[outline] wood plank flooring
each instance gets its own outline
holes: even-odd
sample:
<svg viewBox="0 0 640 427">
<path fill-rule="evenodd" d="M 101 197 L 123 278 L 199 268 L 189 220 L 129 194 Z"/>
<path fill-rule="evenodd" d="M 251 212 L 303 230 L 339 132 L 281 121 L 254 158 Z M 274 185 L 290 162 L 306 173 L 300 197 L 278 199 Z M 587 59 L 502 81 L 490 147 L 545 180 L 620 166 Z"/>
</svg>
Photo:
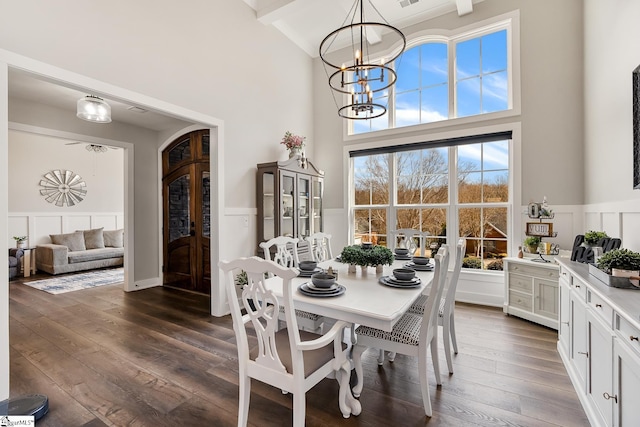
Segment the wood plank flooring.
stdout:
<svg viewBox="0 0 640 427">
<path fill-rule="evenodd" d="M 59 426 L 233 426 L 237 424 L 238 380 L 235 338 L 230 317 L 216 318 L 209 315 L 209 298 L 160 287 L 125 294 L 119 284 L 55 295 L 24 286 L 19 280 L 10 282 L 10 391 L 12 397 L 36 393 L 48 395 L 50 402 L 50 413 L 37 423 L 38 427 Z M 378 367 L 374 350 L 364 353 L 365 389 L 360 399 L 363 409 L 361 416 L 343 419 L 337 405 L 337 382 L 327 379 L 307 394 L 307 426 L 533 426 L 588 426 L 588 422 L 556 350 L 557 332 L 512 316 L 506 316 L 498 309 L 458 303 L 456 310 L 459 353 L 454 359 L 454 375 L 448 375 L 443 351 L 440 359 L 444 385 L 436 387 L 432 371 L 430 377 L 433 418 L 425 418 L 422 406 L 416 360 L 399 355 L 394 362 Z M 278 389 L 253 381 L 249 421 L 252 426 L 286 426 L 292 423 L 292 399 Z"/>
</svg>

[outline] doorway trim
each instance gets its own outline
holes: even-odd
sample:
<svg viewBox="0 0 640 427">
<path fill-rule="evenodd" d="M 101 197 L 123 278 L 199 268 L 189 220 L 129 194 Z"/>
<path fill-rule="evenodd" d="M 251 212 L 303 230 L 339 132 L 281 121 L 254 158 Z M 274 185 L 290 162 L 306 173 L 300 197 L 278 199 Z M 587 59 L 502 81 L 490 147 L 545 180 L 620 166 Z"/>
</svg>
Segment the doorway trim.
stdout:
<svg viewBox="0 0 640 427">
<path fill-rule="evenodd" d="M 224 208 L 223 174 L 225 170 L 222 166 L 224 139 L 224 124 L 222 120 L 157 99 L 39 61 L 0 48 L 0 159 L 0 170 L 7 171 L 8 159 L 8 98 L 8 73 L 10 68 L 18 69 L 38 76 L 56 84 L 142 107 L 150 110 L 210 128 L 212 151 L 216 155 L 211 157 L 211 164 L 215 174 L 211 175 L 215 182 L 212 186 L 212 226 L 219 230 Z M 9 398 L 9 304 L 8 267 L 4 266 L 0 270 L 0 379 L 0 401 Z M 217 268 L 220 239 L 211 242 L 215 249 L 211 251 L 213 271 L 217 271 L 217 280 L 212 276 L 212 301 L 211 314 L 217 316 L 224 315 L 224 289 L 220 282 L 221 274 Z M 134 213 L 133 206 L 134 194 L 132 186 L 125 197 L 125 226 L 128 230 L 127 244 L 130 250 L 130 270 L 133 274 L 133 280 L 125 279 L 125 283 L 135 282 L 134 243 Z M 0 172 L 0 204 L 5 207 L 0 209 L 0 241 L 8 241 L 8 174 Z M 125 166 L 126 172 L 132 176 L 134 172 L 133 157 L 133 148 L 126 157 L 132 156 Z M 215 285 L 215 295 L 223 298 L 213 298 Z M 133 184 L 131 179 L 127 186 Z"/>
</svg>

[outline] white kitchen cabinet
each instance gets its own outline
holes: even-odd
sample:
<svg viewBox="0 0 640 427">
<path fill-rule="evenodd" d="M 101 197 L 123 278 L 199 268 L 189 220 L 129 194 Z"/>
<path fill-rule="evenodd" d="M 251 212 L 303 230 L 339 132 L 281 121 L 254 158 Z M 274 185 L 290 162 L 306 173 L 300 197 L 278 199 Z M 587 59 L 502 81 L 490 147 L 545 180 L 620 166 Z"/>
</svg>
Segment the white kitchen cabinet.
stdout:
<svg viewBox="0 0 640 427">
<path fill-rule="evenodd" d="M 592 426 L 640 426 L 640 406 L 637 401 L 640 394 L 640 291 L 612 288 L 589 275 L 587 265 L 559 258 L 560 272 L 560 313 L 558 350 L 576 391 Z"/>
<path fill-rule="evenodd" d="M 570 354 L 571 344 L 570 322 L 571 316 L 571 304 L 570 300 L 571 286 L 571 274 L 562 267 L 560 268 L 559 287 L 560 308 L 559 315 L 559 327 L 558 331 L 559 345 L 563 350 L 566 355 Z"/>
<path fill-rule="evenodd" d="M 587 332 L 589 347 L 587 361 L 588 359 L 588 376 L 589 382 L 587 388 L 587 395 L 597 417 L 600 425 L 612 425 L 613 411 L 613 399 L 606 397 L 605 393 L 612 393 L 613 381 L 612 370 L 613 372 L 613 339 L 614 335 L 610 325 L 605 324 L 593 310 L 587 310 L 586 315 Z"/>
<path fill-rule="evenodd" d="M 616 314 L 616 337 L 613 348 L 613 388 L 609 395 L 609 400 L 613 401 L 614 413 L 614 426 L 637 426 L 640 422 L 640 406 L 637 401 L 640 394 L 640 330 L 632 326 L 625 320 Z"/>
<path fill-rule="evenodd" d="M 507 258 L 503 260 L 505 267 L 505 300 L 503 311 L 508 314 L 517 316 L 543 325 L 558 330 L 559 296 L 558 282 L 559 268 L 556 263 L 537 263 L 528 258 Z"/>
</svg>

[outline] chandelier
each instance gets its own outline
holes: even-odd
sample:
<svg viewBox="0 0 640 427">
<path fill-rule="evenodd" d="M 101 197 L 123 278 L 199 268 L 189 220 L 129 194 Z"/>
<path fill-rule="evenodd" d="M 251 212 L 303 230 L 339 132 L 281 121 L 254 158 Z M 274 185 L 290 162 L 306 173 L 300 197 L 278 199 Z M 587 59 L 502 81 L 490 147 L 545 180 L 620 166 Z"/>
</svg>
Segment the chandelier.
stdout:
<svg viewBox="0 0 640 427">
<path fill-rule="evenodd" d="M 89 143 L 86 147 L 87 150 L 92 152 L 99 153 L 103 153 L 107 151 L 107 147 L 102 145 L 90 144 Z"/>
<path fill-rule="evenodd" d="M 111 108 L 109 104 L 101 98 L 91 95 L 87 95 L 77 101 L 77 117 L 87 121 L 99 123 L 111 123 Z"/>
<path fill-rule="evenodd" d="M 387 65 L 399 57 L 406 48 L 406 38 L 402 32 L 388 23 L 377 10 L 370 0 L 367 1 L 384 22 L 371 22 L 366 20 L 364 8 L 364 0 L 355 0 L 353 5 L 342 26 L 332 32 L 324 38 L 319 47 L 319 54 L 327 72 L 329 84 L 332 90 L 347 99 L 346 105 L 338 107 L 338 115 L 346 119 L 363 120 L 379 117 L 386 113 L 387 108 L 374 99 L 374 93 L 385 91 L 397 81 L 397 73 Z M 393 38 L 392 44 L 401 44 L 401 48 L 389 58 L 383 58 L 374 63 L 370 58 L 370 46 L 381 41 L 383 31 Z M 334 44 L 338 45 L 345 42 L 351 43 L 352 63 L 338 65 L 328 58 L 329 51 Z"/>
</svg>

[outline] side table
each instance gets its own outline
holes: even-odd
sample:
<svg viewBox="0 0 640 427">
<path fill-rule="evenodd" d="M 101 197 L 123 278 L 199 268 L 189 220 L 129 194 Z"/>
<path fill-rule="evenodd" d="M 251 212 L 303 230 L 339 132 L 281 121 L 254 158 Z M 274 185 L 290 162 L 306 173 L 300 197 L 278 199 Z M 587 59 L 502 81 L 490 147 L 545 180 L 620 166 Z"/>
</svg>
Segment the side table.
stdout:
<svg viewBox="0 0 640 427">
<path fill-rule="evenodd" d="M 25 252 L 24 253 L 22 261 L 23 273 L 24 277 L 30 277 L 30 275 L 36 273 L 36 268 L 35 255 L 36 247 L 30 247 L 21 249 Z"/>
</svg>

